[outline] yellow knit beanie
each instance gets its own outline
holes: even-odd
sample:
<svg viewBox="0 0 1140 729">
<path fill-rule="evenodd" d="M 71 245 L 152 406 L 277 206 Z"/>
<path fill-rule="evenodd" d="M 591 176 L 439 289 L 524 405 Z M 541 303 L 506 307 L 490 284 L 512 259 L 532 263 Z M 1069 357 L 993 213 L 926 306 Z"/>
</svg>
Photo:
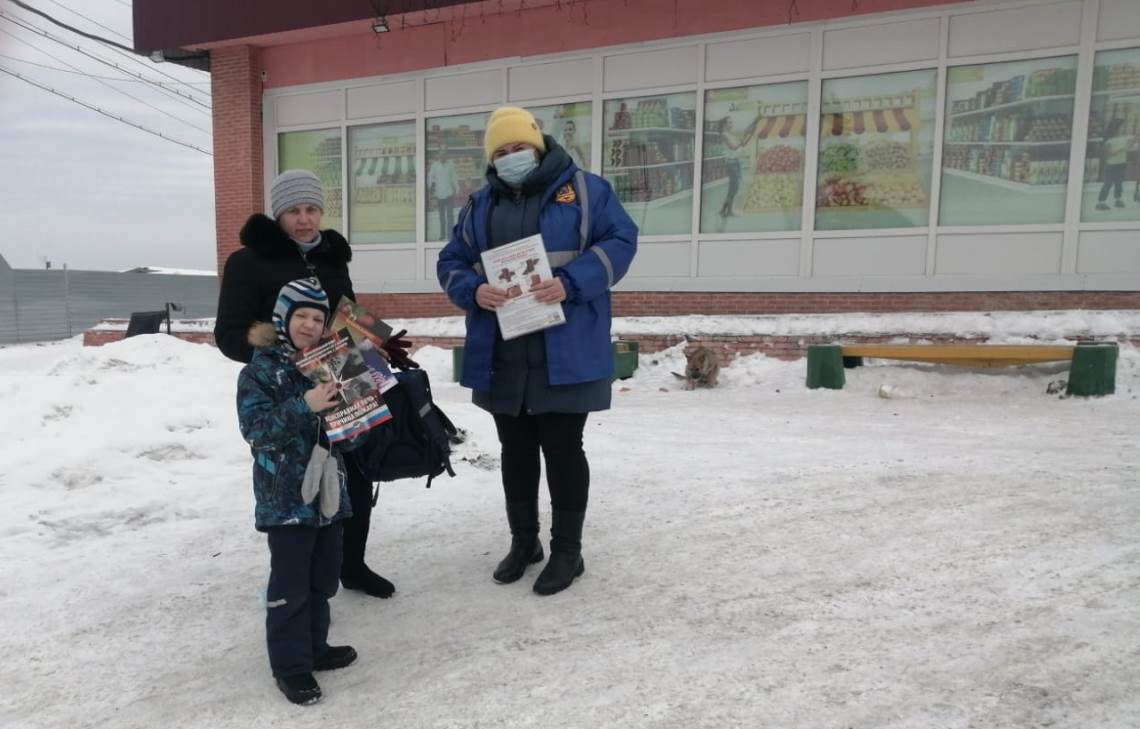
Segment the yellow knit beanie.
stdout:
<svg viewBox="0 0 1140 729">
<path fill-rule="evenodd" d="M 530 144 L 538 149 L 540 153 L 545 153 L 545 144 L 542 133 L 533 115 L 524 109 L 513 106 L 504 106 L 495 110 L 488 119 L 484 140 L 485 153 L 488 160 L 491 160 L 493 153 L 503 145 L 520 142 Z"/>
</svg>

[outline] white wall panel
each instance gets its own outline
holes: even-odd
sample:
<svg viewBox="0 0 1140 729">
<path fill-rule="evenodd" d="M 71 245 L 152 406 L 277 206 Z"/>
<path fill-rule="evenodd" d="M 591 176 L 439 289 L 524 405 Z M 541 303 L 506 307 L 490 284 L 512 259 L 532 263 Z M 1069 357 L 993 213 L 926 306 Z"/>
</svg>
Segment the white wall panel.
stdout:
<svg viewBox="0 0 1140 729">
<path fill-rule="evenodd" d="M 810 34 L 801 33 L 783 36 L 776 36 L 732 42 L 710 43 L 706 51 L 706 81 L 720 81 L 759 76 L 768 76 L 810 71 Z"/>
<path fill-rule="evenodd" d="M 1130 38 L 1140 38 L 1140 3 L 1135 0 L 1100 0 L 1100 7 L 1098 25 L 1097 39 L 1103 41 Z"/>
<path fill-rule="evenodd" d="M 368 248 L 354 247 L 352 261 L 349 266 L 355 290 L 381 293 L 386 291 L 385 282 L 393 280 L 407 280 L 416 278 L 417 254 L 416 249 L 405 249 L 395 250 L 379 248 Z"/>
<path fill-rule="evenodd" d="M 502 70 L 495 69 L 486 71 L 449 76 L 431 77 L 427 78 L 425 84 L 425 109 L 433 110 L 495 104 L 502 102 Z"/>
<path fill-rule="evenodd" d="M 700 241 L 698 255 L 698 277 L 733 277 L 748 278 L 768 276 L 794 276 L 798 274 L 799 264 L 800 238 L 791 239 L 738 241 Z"/>
<path fill-rule="evenodd" d="M 952 17 L 950 23 L 949 55 L 953 57 L 1041 49 L 1079 44 L 1082 8 L 1080 0 L 1070 0 L 1061 3 L 990 12 L 970 13 Z"/>
<path fill-rule="evenodd" d="M 424 277 L 429 281 L 437 281 L 436 267 L 440 252 L 443 247 L 426 247 L 425 254 Z"/>
<path fill-rule="evenodd" d="M 417 110 L 416 84 L 413 80 L 400 83 L 374 85 L 347 89 L 347 118 L 351 120 L 369 117 L 402 114 L 414 114 Z"/>
<path fill-rule="evenodd" d="M 1086 231 L 1080 233 L 1077 264 L 1077 273 L 1094 273 L 1115 274 L 1140 273 L 1140 231 Z"/>
<path fill-rule="evenodd" d="M 693 83 L 697 82 L 698 46 L 694 45 L 657 51 L 607 56 L 604 61 L 604 91 L 618 91 Z"/>
<path fill-rule="evenodd" d="M 649 243 L 641 242 L 638 247 L 637 254 L 626 277 L 689 277 L 689 260 L 690 242 Z"/>
<path fill-rule="evenodd" d="M 323 92 L 282 96 L 276 100 L 276 122 L 278 126 L 288 126 L 329 122 L 340 122 L 343 109 L 343 91 L 338 89 Z"/>
<path fill-rule="evenodd" d="M 869 65 L 876 65 L 933 59 L 937 59 L 939 54 L 939 18 L 933 18 L 896 23 L 827 31 L 824 34 L 824 46 L 823 69 L 838 69 Z"/>
<path fill-rule="evenodd" d="M 925 270 L 925 257 L 928 240 L 926 236 L 890 236 L 879 238 L 815 238 L 813 245 L 813 276 L 922 275 Z"/>
<path fill-rule="evenodd" d="M 508 71 L 508 96 L 511 101 L 516 101 L 564 96 L 577 96 L 591 94 L 593 86 L 593 60 L 588 58 L 560 62 L 511 67 Z"/>
<path fill-rule="evenodd" d="M 935 269 L 936 275 L 985 274 L 1011 274 L 1026 275 L 1059 274 L 1060 270 L 1063 233 L 1033 232 L 1029 233 L 995 233 L 943 234 L 938 236 Z"/>
</svg>

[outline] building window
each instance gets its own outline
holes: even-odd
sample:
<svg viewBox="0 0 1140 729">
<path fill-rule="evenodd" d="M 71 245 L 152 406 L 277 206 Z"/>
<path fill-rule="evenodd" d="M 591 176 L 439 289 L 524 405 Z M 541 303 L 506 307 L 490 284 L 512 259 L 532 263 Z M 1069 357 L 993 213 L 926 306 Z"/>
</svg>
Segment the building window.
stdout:
<svg viewBox="0 0 1140 729">
<path fill-rule="evenodd" d="M 291 169 L 303 169 L 311 171 L 321 179 L 325 204 L 322 219 L 322 228 L 343 230 L 342 193 L 342 172 L 341 133 L 340 128 L 308 131 L 288 132 L 278 134 L 278 173 Z"/>
<path fill-rule="evenodd" d="M 1140 49 L 1097 52 L 1094 67 L 1082 205 L 1082 221 L 1089 222 L 1140 220 Z"/>
<path fill-rule="evenodd" d="M 924 70 L 869 76 L 824 80 L 822 90 L 817 188 L 816 229 L 825 230 L 921 227 L 929 223 L 929 197 L 933 151 L 933 134 L 936 94 L 936 70 Z"/>
<path fill-rule="evenodd" d="M 349 207 L 350 239 L 354 243 L 394 243 L 415 241 L 416 128 L 414 121 L 349 128 Z"/>
<path fill-rule="evenodd" d="M 603 175 L 611 182 L 619 199 L 640 229 L 642 235 L 688 234 L 692 227 L 692 218 L 696 106 L 696 92 L 607 100 L 604 104 L 604 120 Z"/>
<path fill-rule="evenodd" d="M 592 102 L 580 102 L 530 108 L 544 134 L 552 136 L 569 154 L 574 163 L 585 171 L 590 169 L 592 130 Z"/>
<path fill-rule="evenodd" d="M 1077 60 L 1075 56 L 949 68 L 948 76 L 940 218 L 941 225 L 1032 224 L 1059 223 L 1064 221 Z"/>
<path fill-rule="evenodd" d="M 426 123 L 426 162 L 427 166 L 426 185 L 426 228 L 428 241 L 446 240 L 450 237 L 457 213 L 472 193 L 484 185 L 487 163 L 483 145 L 483 140 L 488 114 L 480 113 L 429 119 Z"/>
<path fill-rule="evenodd" d="M 706 94 L 703 146 L 701 233 L 794 231 L 800 229 L 802 214 L 806 113 L 808 84 L 804 82 L 710 90 Z"/>
</svg>

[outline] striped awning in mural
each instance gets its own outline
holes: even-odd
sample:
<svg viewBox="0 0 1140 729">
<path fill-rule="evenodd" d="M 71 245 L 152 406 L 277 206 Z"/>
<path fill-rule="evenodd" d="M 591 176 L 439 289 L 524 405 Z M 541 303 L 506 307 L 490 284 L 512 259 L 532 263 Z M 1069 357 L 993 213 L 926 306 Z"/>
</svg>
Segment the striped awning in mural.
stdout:
<svg viewBox="0 0 1140 729">
<path fill-rule="evenodd" d="M 806 124 L 806 116 L 802 115 L 780 115 L 761 118 L 756 130 L 756 135 L 758 139 L 797 137 L 804 136 Z"/>
<path fill-rule="evenodd" d="M 918 126 L 918 117 L 913 107 L 897 107 L 871 111 L 859 111 L 829 114 L 824 114 L 821 119 L 821 134 L 835 136 L 870 133 L 899 132 L 907 132 Z"/>
</svg>

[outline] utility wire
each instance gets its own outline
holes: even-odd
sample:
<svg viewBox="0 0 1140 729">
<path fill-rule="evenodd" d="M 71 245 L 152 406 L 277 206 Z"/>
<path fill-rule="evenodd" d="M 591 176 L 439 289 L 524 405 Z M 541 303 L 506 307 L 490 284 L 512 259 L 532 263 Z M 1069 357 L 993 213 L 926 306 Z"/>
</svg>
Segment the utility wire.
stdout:
<svg viewBox="0 0 1140 729">
<path fill-rule="evenodd" d="M 115 82 L 125 82 L 150 84 L 162 86 L 167 85 L 167 82 L 142 80 L 131 78 L 125 78 L 113 76 L 106 76 L 79 71 L 75 71 L 65 68 L 39 63 L 18 57 L 0 54 L 0 59 L 12 61 L 33 66 L 44 69 L 53 71 L 79 75 L 94 79 L 100 79 Z M 209 82 L 194 82 L 199 83 L 209 84 Z"/>
<path fill-rule="evenodd" d="M 97 83 L 148 107 L 177 121 L 207 134 L 211 134 L 211 130 L 195 124 L 135 96 L 104 81 L 95 79 Z M 3 33 L 32 48 L 75 70 L 80 70 L 78 67 L 46 52 L 7 30 L 0 28 L 0 33 Z M 8 18 L 1 13 L 2 17 Z"/>
<path fill-rule="evenodd" d="M 48 2 L 89 22 L 96 26 L 108 31 L 128 42 L 132 42 L 130 38 L 107 26 L 55 0 L 47 0 Z"/>
<path fill-rule="evenodd" d="M 41 17 L 58 26 L 84 37 L 104 44 L 113 49 L 117 49 L 121 53 L 126 50 L 129 58 L 141 64 L 134 49 L 104 37 L 89 33 L 57 19 L 50 15 L 19 0 L 10 0 L 16 6 Z M 199 91 L 180 79 L 157 69 L 153 69 L 158 73 L 168 78 L 184 85 L 194 91 Z"/>
<path fill-rule="evenodd" d="M 73 45 L 47 32 L 23 22 L 0 11 L 0 17 L 24 29 L 35 33 L 69 49 L 119 71 L 120 72 L 150 84 L 159 83 L 154 80 L 128 70 L 115 63 L 102 58 L 85 50 L 79 46 Z M 160 85 L 156 87 L 166 94 L 170 94 L 187 100 L 209 111 L 211 107 L 195 98 L 172 89 L 167 89 Z M 11 35 L 32 48 L 74 69 L 76 67 L 9 33 Z M 207 113 L 197 109 L 193 109 L 201 113 Z M 187 105 L 185 101 L 180 101 L 183 105 Z"/>
<path fill-rule="evenodd" d="M 130 53 L 134 53 L 134 49 L 109 39 L 89 33 L 59 20 L 48 14 L 34 7 L 27 4 L 21 0 L 10 0 L 14 5 L 43 18 L 56 25 L 86 38 L 117 47 Z"/>
<path fill-rule="evenodd" d="M 36 87 L 68 100 L 93 111 L 137 129 L 165 140 L 213 157 L 211 152 L 195 145 L 175 139 L 114 114 L 105 111 L 93 105 L 39 83 L 16 72 L 0 66 L 0 72 L 7 74 Z"/>
</svg>

